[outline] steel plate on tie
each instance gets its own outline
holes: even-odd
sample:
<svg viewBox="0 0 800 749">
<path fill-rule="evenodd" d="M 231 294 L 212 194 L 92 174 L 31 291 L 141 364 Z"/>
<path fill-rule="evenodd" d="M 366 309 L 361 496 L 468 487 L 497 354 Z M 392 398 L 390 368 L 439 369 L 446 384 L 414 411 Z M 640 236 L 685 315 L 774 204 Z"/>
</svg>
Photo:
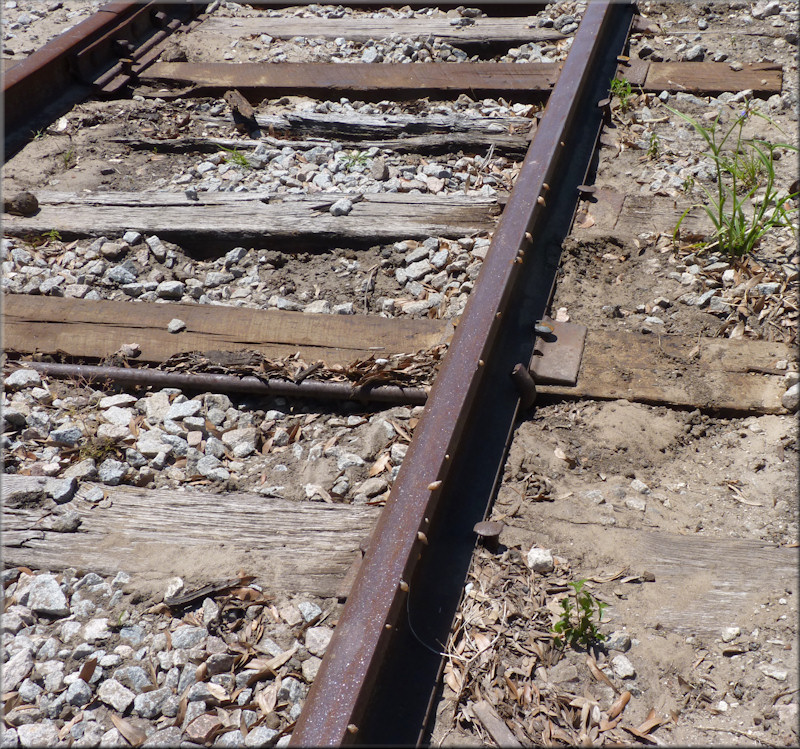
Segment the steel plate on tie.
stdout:
<svg viewBox="0 0 800 749">
<path fill-rule="evenodd" d="M 529 369 L 536 384 L 575 385 L 578 378 L 587 330 L 584 325 L 546 320 L 544 324 L 552 329 L 551 334 L 537 336 Z"/>
</svg>

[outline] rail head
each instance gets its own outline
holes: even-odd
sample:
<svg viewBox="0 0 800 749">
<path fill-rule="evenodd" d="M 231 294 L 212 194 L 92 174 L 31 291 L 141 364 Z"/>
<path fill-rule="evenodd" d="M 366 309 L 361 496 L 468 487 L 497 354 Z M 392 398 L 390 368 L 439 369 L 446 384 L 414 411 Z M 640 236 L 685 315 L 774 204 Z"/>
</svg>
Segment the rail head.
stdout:
<svg viewBox="0 0 800 749">
<path fill-rule="evenodd" d="M 621 8 L 630 4 L 603 0 L 589 4 L 522 167 L 513 192 L 495 232 L 487 258 L 430 395 L 425 412 L 370 543 L 333 638 L 291 738 L 291 746 L 329 746 L 358 742 L 360 721 L 369 705 L 383 657 L 397 620 L 405 610 L 405 599 L 418 561 L 425 548 L 426 533 L 451 472 L 451 456 L 455 456 L 472 413 L 494 344 L 521 268 L 522 256 L 544 215 L 549 185 L 558 178 L 559 163 L 568 155 L 569 132 L 585 103 L 584 94 L 597 60 L 610 53 L 606 40 L 612 32 Z"/>
</svg>

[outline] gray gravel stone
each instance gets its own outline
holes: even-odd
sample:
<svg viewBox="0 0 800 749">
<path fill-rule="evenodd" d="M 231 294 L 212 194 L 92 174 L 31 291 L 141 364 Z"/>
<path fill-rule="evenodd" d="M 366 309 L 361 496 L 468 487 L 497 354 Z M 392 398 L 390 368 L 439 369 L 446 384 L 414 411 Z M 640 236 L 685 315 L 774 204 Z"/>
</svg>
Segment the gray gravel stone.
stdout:
<svg viewBox="0 0 800 749">
<path fill-rule="evenodd" d="M 34 613 L 45 616 L 62 617 L 69 615 L 70 609 L 66 598 L 54 576 L 45 574 L 36 576 L 30 586 L 28 602 L 28 606 Z"/>
<path fill-rule="evenodd" d="M 286 700 L 294 704 L 299 702 L 305 697 L 306 691 L 306 687 L 298 680 L 293 677 L 286 677 L 282 681 L 277 696 L 278 700 Z"/>
<path fill-rule="evenodd" d="M 188 649 L 196 646 L 203 642 L 208 636 L 206 628 L 184 625 L 179 627 L 171 634 L 173 647 L 179 649 Z"/>
<path fill-rule="evenodd" d="M 4 380 L 4 386 L 7 391 L 12 392 L 23 389 L 33 387 L 38 387 L 42 385 L 41 377 L 37 371 L 31 369 L 19 368 L 9 374 Z"/>
<path fill-rule="evenodd" d="M 784 408 L 793 413 L 797 411 L 800 404 L 800 384 L 796 383 L 787 389 L 782 397 L 781 402 Z"/>
<path fill-rule="evenodd" d="M 329 210 L 330 214 L 334 216 L 342 216 L 347 215 L 352 211 L 353 205 L 352 201 L 346 198 L 341 198 L 332 204 Z"/>
<path fill-rule="evenodd" d="M 634 668 L 629 659 L 623 655 L 618 655 L 611 659 L 611 666 L 616 676 L 622 679 L 631 678 L 635 677 L 636 673 Z"/>
<path fill-rule="evenodd" d="M 104 680 L 98 691 L 98 697 L 106 704 L 112 707 L 118 712 L 123 713 L 133 702 L 136 695 L 114 678 Z"/>
<path fill-rule="evenodd" d="M 223 467 L 220 460 L 213 455 L 207 455 L 197 461 L 197 471 L 202 475 L 213 480 L 221 481 L 225 481 L 230 478 L 230 474 L 228 470 Z"/>
<path fill-rule="evenodd" d="M 302 601 L 297 606 L 303 618 L 306 622 L 310 621 L 322 614 L 322 609 L 316 604 L 306 601 Z"/>
<path fill-rule="evenodd" d="M 83 627 L 82 633 L 82 637 L 86 642 L 91 643 L 107 639 L 111 636 L 111 632 L 108 627 L 108 619 L 104 617 L 91 620 Z M 75 596 L 72 597 L 74 602 Z"/>
<path fill-rule="evenodd" d="M 155 291 L 157 296 L 163 299 L 180 300 L 186 290 L 186 286 L 183 282 L 177 281 L 164 281 L 159 283 Z"/>
<path fill-rule="evenodd" d="M 46 493 L 58 504 L 66 503 L 72 500 L 77 490 L 78 484 L 77 479 L 63 479 L 51 478 L 46 481 L 45 486 Z"/>
<path fill-rule="evenodd" d="M 244 745 L 248 747 L 264 747 L 276 737 L 279 732 L 266 726 L 258 726 L 250 731 L 248 733 L 244 740 Z"/>
<path fill-rule="evenodd" d="M 153 686 L 147 673 L 142 667 L 136 666 L 125 666 L 114 671 L 113 678 L 137 694 L 141 694 L 146 689 Z"/>
<path fill-rule="evenodd" d="M 27 648 L 23 648 L 9 659 L 2 667 L 2 690 L 4 693 L 14 691 L 30 673 L 34 664 L 33 656 L 31 650 Z"/>
<path fill-rule="evenodd" d="M 92 698 L 92 689 L 86 682 L 81 679 L 76 679 L 68 688 L 65 694 L 65 701 L 70 705 L 74 707 L 81 707 L 89 702 Z"/>
<path fill-rule="evenodd" d="M 314 655 L 322 658 L 332 637 L 333 633 L 333 629 L 323 626 L 319 627 L 312 627 L 307 630 L 305 634 L 305 645 L 307 650 Z"/>
<path fill-rule="evenodd" d="M 113 486 L 119 485 L 124 478 L 128 470 L 127 464 L 108 457 L 98 468 L 98 479 L 102 482 L 108 485 Z"/>
<path fill-rule="evenodd" d="M 552 571 L 554 567 L 554 562 L 552 552 L 548 549 L 544 549 L 537 547 L 532 547 L 529 551 L 527 557 L 527 564 L 534 572 L 545 573 Z"/>
<path fill-rule="evenodd" d="M 173 403 L 163 417 L 170 420 L 178 420 L 195 415 L 201 411 L 202 405 L 201 401 L 192 399 Z"/>
<path fill-rule="evenodd" d="M 19 741 L 19 745 L 23 747 L 43 747 L 54 746 L 59 743 L 58 729 L 55 723 L 51 720 L 46 720 L 41 722 L 18 726 L 16 730 Z"/>
<path fill-rule="evenodd" d="M 156 260 L 162 262 L 166 259 L 167 253 L 167 249 L 156 235 L 145 238 L 145 242 Z"/>
<path fill-rule="evenodd" d="M 181 745 L 182 733 L 180 728 L 176 726 L 172 726 L 156 731 L 150 735 L 144 743 L 139 746 L 143 747 L 173 747 Z"/>
</svg>

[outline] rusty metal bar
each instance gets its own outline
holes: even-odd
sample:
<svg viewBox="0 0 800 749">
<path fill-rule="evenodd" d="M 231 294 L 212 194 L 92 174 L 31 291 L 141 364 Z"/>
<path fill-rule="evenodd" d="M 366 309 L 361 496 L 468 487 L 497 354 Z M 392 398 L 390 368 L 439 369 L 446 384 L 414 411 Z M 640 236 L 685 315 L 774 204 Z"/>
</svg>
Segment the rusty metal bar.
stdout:
<svg viewBox="0 0 800 749">
<path fill-rule="evenodd" d="M 401 405 L 424 405 L 428 396 L 427 389 L 385 385 L 372 387 L 368 386 L 353 386 L 348 383 L 306 380 L 296 383 L 291 381 L 274 378 L 263 380 L 256 377 L 201 373 L 195 374 L 157 370 L 158 369 L 64 364 L 26 361 L 23 365 L 51 377 L 62 379 L 73 378 L 89 381 L 106 380 L 129 386 L 175 387 L 201 391 L 236 393 L 261 396 L 279 396 L 313 398 L 323 400 L 353 400 L 363 402 L 377 402 Z"/>
<path fill-rule="evenodd" d="M 436 379 L 423 416 L 385 508 L 376 527 L 344 611 L 291 738 L 292 746 L 331 746 L 358 741 L 361 722 L 368 711 L 386 649 L 406 609 L 407 596 L 420 560 L 427 553 L 425 544 L 438 504 L 459 472 L 451 469 L 482 399 L 493 397 L 483 381 L 509 310 L 509 303 L 520 279 L 526 253 L 544 220 L 549 189 L 562 174 L 562 166 L 576 146 L 569 138 L 586 103 L 584 95 L 597 71 L 593 69 L 611 53 L 607 40 L 614 32 L 618 6 L 611 0 L 590 2 L 536 133 L 447 356 Z M 514 388 L 510 377 L 496 387 Z"/>
</svg>

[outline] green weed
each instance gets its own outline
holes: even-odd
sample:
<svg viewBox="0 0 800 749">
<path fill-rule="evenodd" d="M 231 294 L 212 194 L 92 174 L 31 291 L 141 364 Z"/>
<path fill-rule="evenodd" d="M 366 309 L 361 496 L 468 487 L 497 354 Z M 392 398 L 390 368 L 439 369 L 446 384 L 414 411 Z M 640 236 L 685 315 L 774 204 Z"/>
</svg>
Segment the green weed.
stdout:
<svg viewBox="0 0 800 749">
<path fill-rule="evenodd" d="M 659 139 L 655 132 L 652 132 L 650 135 L 648 148 L 646 153 L 649 159 L 654 160 L 658 158 L 661 152 L 660 143 Z"/>
<path fill-rule="evenodd" d="M 76 162 L 76 154 L 75 149 L 71 147 L 66 151 L 61 154 L 61 158 L 65 169 L 71 168 Z"/>
<path fill-rule="evenodd" d="M 631 107 L 632 87 L 630 82 L 624 78 L 614 78 L 610 84 L 610 93 L 619 99 L 619 105 L 620 111 L 624 113 L 628 111 Z"/>
<path fill-rule="evenodd" d="M 589 592 L 584 590 L 586 580 L 578 580 L 568 584 L 573 588 L 572 594 L 568 594 L 560 603 L 562 610 L 561 617 L 551 629 L 555 634 L 554 643 L 558 646 L 568 645 L 573 646 L 578 645 L 587 646 L 593 643 L 602 641 L 606 638 L 598 629 L 593 619 L 596 611 L 597 623 L 601 622 L 603 609 L 609 604 L 596 600 Z"/>
<path fill-rule="evenodd" d="M 364 152 L 354 150 L 346 154 L 342 160 L 342 162 L 347 169 L 350 170 L 356 167 L 366 166 L 368 162 L 368 155 Z"/>
<path fill-rule="evenodd" d="M 738 258 L 749 254 L 769 230 L 779 227 L 791 227 L 793 217 L 798 211 L 790 203 L 799 193 L 781 195 L 775 184 L 775 152 L 779 149 L 798 151 L 797 147 L 786 143 L 774 144 L 759 138 L 745 139 L 742 134 L 744 125 L 752 114 L 773 124 L 771 118 L 747 106 L 726 129 L 720 127 L 720 114 L 706 127 L 690 116 L 667 107 L 672 112 L 688 122 L 705 141 L 710 150 L 704 154 L 711 159 L 715 170 L 715 182 L 711 190 L 700 184 L 707 201 L 702 205 L 715 227 L 713 239 L 706 248 L 714 246 L 724 253 Z M 677 241 L 681 224 L 691 209 L 698 206 L 692 206 L 683 213 L 673 232 L 673 240 Z"/>
<path fill-rule="evenodd" d="M 226 163 L 242 167 L 248 169 L 252 168 L 252 166 L 245 155 L 240 152 L 236 148 L 230 149 L 223 147 L 221 148 L 227 154 L 225 158 Z"/>
<path fill-rule="evenodd" d="M 42 239 L 46 242 L 55 241 L 61 241 L 62 238 L 57 229 L 52 229 L 42 235 Z"/>
</svg>

